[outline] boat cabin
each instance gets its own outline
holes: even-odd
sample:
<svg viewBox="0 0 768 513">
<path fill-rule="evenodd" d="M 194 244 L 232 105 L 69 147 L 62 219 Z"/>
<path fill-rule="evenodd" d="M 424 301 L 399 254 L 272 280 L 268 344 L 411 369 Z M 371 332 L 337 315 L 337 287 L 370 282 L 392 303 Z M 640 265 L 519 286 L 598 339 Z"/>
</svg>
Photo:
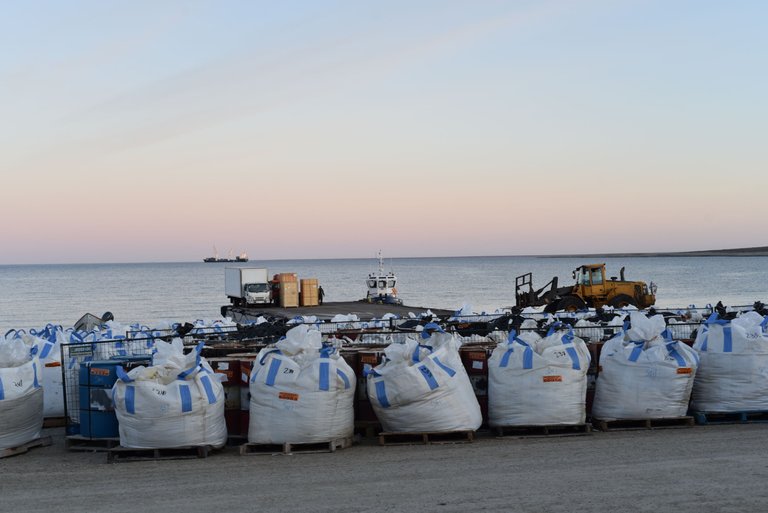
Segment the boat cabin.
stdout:
<svg viewBox="0 0 768 513">
<path fill-rule="evenodd" d="M 366 281 L 367 287 L 367 293 L 366 300 L 370 302 L 375 302 L 398 303 L 396 286 L 397 278 L 392 271 L 385 273 L 381 252 L 378 253 L 378 272 L 369 273 Z"/>
</svg>

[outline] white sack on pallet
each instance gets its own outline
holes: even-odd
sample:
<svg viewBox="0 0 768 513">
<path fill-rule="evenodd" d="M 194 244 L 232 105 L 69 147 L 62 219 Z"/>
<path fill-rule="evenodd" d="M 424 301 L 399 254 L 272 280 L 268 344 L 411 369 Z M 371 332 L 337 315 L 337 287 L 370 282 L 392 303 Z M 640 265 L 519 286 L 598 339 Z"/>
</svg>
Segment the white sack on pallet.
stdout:
<svg viewBox="0 0 768 513">
<path fill-rule="evenodd" d="M 374 410 L 385 431 L 394 432 L 439 432 L 465 430 L 476 430 L 482 423 L 481 411 L 472 386 L 460 358 L 458 342 L 454 336 L 444 333 L 427 333 L 437 325 L 426 324 L 420 341 L 409 339 L 403 344 L 391 344 L 385 351 L 386 358 L 384 363 L 370 370 L 367 377 L 367 392 Z"/>
<path fill-rule="evenodd" d="M 731 321 L 721 320 L 715 312 L 699 329 L 693 347 L 698 353 L 701 363 L 694 384 L 692 407 L 694 411 L 713 412 L 768 411 L 768 335 L 763 331 L 768 323 L 768 317 L 764 318 L 755 312 L 749 312 Z"/>
<path fill-rule="evenodd" d="M 37 353 L 40 363 L 40 379 L 44 392 L 44 418 L 64 417 L 64 392 L 61 362 L 61 343 L 66 343 L 67 339 L 61 326 L 49 324 L 40 331 L 30 329 L 28 334 L 24 334 L 21 338 L 29 345 L 37 347 Z"/>
<path fill-rule="evenodd" d="M 114 404 L 119 426 L 120 442 L 122 446 L 136 448 L 167 448 L 191 446 L 205 446 L 222 447 L 227 441 L 227 431 L 224 416 L 224 391 L 219 379 L 205 359 L 200 357 L 201 345 L 187 355 L 183 355 L 183 345 L 181 339 L 175 339 L 171 344 L 161 341 L 156 342 L 157 353 L 153 356 L 153 365 L 149 367 L 137 367 L 126 374 L 119 368 L 118 379 L 112 390 Z"/>
<path fill-rule="evenodd" d="M 287 332 L 286 337 L 278 342 L 275 348 L 266 348 L 260 351 L 254 363 L 249 382 L 250 396 L 250 415 L 248 439 L 251 443 L 275 444 L 284 443 L 320 443 L 354 436 L 354 401 L 356 378 L 352 369 L 333 347 L 323 347 L 321 331 L 300 325 Z"/>
<path fill-rule="evenodd" d="M 576 425 L 585 423 L 585 402 L 587 382 L 586 375 L 590 362 L 590 354 L 583 340 L 573 336 L 573 330 L 553 331 L 543 338 L 533 332 L 517 335 L 515 331 L 511 331 L 508 340 L 495 348 L 488 362 L 489 370 L 489 422 L 491 426 L 554 425 Z"/>
<path fill-rule="evenodd" d="M 595 398 L 592 410 L 592 417 L 603 420 L 671 418 L 686 416 L 699 358 L 692 349 L 681 342 L 666 339 L 661 335 L 666 331 L 663 316 L 659 315 L 648 318 L 640 312 L 631 312 L 630 316 L 631 328 L 619 334 L 604 344 L 600 358 L 600 370 L 597 378 Z"/>
<path fill-rule="evenodd" d="M 35 348 L 28 345 L 20 339 L 6 339 L 0 335 L 0 449 L 17 447 L 40 437 L 43 423 L 43 403 L 44 395 L 40 380 L 40 365 Z"/>
</svg>

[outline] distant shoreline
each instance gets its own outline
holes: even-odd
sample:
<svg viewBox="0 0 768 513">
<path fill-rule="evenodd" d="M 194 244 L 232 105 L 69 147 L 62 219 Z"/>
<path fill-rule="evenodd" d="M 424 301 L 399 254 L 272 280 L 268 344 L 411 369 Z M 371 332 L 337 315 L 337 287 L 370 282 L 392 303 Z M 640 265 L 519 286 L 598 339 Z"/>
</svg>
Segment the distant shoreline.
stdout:
<svg viewBox="0 0 768 513">
<path fill-rule="evenodd" d="M 641 253 L 603 253 L 581 254 L 559 255 L 534 255 L 543 258 L 591 258 L 614 257 L 622 258 L 631 257 L 698 257 L 721 256 L 732 257 L 755 256 L 768 256 L 768 246 L 763 247 L 743 248 L 716 250 L 710 250 L 679 252 L 663 252 Z"/>
</svg>

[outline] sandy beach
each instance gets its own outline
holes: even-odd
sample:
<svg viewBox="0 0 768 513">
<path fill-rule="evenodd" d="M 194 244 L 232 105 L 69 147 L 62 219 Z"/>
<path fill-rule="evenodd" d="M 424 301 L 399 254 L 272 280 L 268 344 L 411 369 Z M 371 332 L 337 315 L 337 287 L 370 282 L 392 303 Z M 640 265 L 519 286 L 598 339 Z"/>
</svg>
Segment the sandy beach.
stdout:
<svg viewBox="0 0 768 513">
<path fill-rule="evenodd" d="M 233 446 L 204 459 L 106 463 L 106 454 L 65 451 L 63 429 L 48 429 L 44 434 L 54 436 L 54 445 L 2 460 L 2 512 L 113 512 L 117 510 L 180 512 L 292 511 L 299 512 L 415 511 L 428 512 L 508 511 L 533 512 L 649 511 L 702 512 L 763 511 L 768 505 L 768 491 L 764 485 L 768 471 L 763 449 L 768 442 L 768 425 L 746 424 L 634 431 L 597 432 L 584 436 L 541 438 L 497 438 L 481 434 L 473 444 L 382 446 L 367 441 L 336 453 L 240 456 Z"/>
</svg>

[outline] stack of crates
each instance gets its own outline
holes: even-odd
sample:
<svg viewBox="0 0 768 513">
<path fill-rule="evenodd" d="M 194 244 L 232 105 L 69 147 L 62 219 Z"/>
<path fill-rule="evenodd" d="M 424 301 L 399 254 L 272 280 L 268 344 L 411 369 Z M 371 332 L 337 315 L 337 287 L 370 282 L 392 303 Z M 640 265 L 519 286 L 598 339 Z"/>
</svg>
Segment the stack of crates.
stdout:
<svg viewBox="0 0 768 513">
<path fill-rule="evenodd" d="M 279 284 L 279 303 L 281 307 L 299 307 L 299 285 L 297 275 L 296 273 L 279 273 L 277 277 Z"/>
<path fill-rule="evenodd" d="M 379 422 L 371 404 L 367 392 L 367 379 L 364 375 L 365 364 L 375 367 L 381 363 L 384 356 L 384 348 L 376 349 L 359 349 L 354 367 L 358 382 L 356 390 L 355 411 L 355 422 L 358 424 L 367 424 Z"/>
<path fill-rule="evenodd" d="M 224 375 L 221 382 L 224 390 L 225 398 L 225 407 L 224 412 L 225 420 L 229 436 L 247 436 L 247 430 L 243 433 L 241 422 L 242 413 L 241 404 L 243 381 L 241 377 L 241 373 L 240 360 L 236 357 L 229 356 L 227 357 L 214 357 L 206 359 L 216 374 Z M 248 386 L 248 376 L 245 377 L 245 386 Z M 249 408 L 249 404 L 245 408 Z"/>
<path fill-rule="evenodd" d="M 318 306 L 319 302 L 318 297 L 318 281 L 316 278 L 300 279 L 300 306 Z"/>
</svg>

